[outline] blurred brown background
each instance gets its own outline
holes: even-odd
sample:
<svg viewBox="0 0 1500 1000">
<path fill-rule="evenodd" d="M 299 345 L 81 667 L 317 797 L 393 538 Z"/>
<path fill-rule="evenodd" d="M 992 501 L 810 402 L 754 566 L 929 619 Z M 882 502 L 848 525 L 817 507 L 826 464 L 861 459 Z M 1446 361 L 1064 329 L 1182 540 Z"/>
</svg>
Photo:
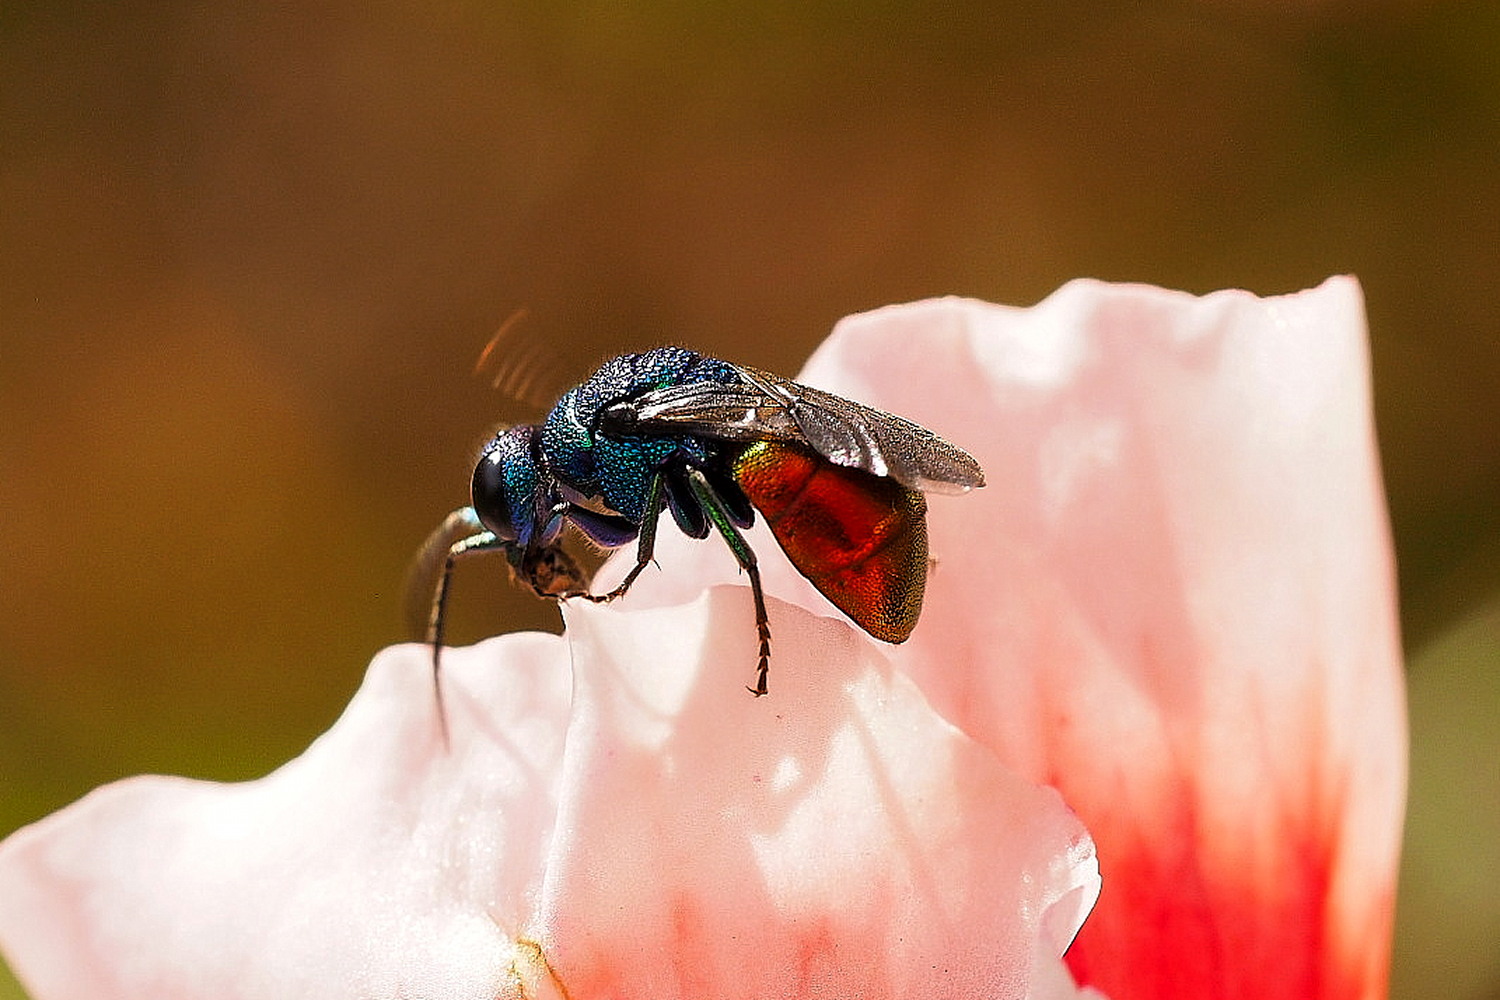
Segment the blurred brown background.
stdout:
<svg viewBox="0 0 1500 1000">
<path fill-rule="evenodd" d="M 300 4 L 94 3 L 0 4 L 0 835 L 119 775 L 155 770 L 234 780 L 260 774 L 297 752 L 336 716 L 374 650 L 402 636 L 400 586 L 408 555 L 444 513 L 465 501 L 471 449 L 495 421 L 530 416 L 470 373 L 481 346 L 512 311 L 526 307 L 525 336 L 552 342 L 576 376 L 610 354 L 667 341 L 791 374 L 840 315 L 949 291 L 1027 305 L 1078 274 L 1204 291 L 1231 285 L 1281 293 L 1354 271 L 1368 294 L 1385 465 L 1399 552 L 1413 689 L 1414 787 L 1396 972 L 1398 997 L 1500 998 L 1500 683 L 1500 449 L 1495 448 L 1500 355 L 1494 288 L 1500 249 L 1500 4 L 1406 2 L 971 3 L 939 9 L 888 3 L 634 4 L 319 2 Z M 555 622 L 550 612 L 507 588 L 502 564 L 470 566 L 459 583 L 456 639 Z"/>
</svg>

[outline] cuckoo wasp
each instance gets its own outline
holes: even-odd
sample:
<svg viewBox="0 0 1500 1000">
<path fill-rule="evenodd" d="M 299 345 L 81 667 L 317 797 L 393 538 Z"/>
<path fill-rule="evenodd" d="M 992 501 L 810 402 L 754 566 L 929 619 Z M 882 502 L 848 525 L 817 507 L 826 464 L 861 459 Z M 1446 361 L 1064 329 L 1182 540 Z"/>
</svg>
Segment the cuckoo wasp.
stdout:
<svg viewBox="0 0 1500 1000">
<path fill-rule="evenodd" d="M 982 469 L 969 454 L 908 420 L 781 377 L 672 346 L 616 357 L 560 398 L 542 423 L 510 427 L 495 434 L 481 450 L 471 482 L 471 504 L 452 513 L 425 544 L 422 562 L 441 566 L 426 625 L 437 671 L 453 567 L 464 556 L 493 550 L 504 553 L 515 575 L 542 597 L 607 602 L 623 596 L 652 559 L 660 516 L 665 509 L 682 532 L 699 539 L 718 533 L 750 581 L 760 648 L 752 694 L 766 695 L 771 637 L 756 555 L 742 533 L 759 512 L 795 568 L 848 617 L 875 638 L 898 644 L 911 634 L 920 613 L 928 568 L 925 491 L 960 493 L 985 484 Z M 606 550 L 636 542 L 636 562 L 618 586 L 604 594 L 591 594 L 587 575 L 562 545 L 565 525 Z"/>
</svg>

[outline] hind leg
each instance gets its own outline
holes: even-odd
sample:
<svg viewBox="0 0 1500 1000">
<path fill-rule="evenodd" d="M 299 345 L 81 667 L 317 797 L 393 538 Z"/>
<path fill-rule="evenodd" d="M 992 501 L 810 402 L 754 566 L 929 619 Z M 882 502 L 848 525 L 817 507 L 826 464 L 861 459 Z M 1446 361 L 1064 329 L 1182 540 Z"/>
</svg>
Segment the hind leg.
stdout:
<svg viewBox="0 0 1500 1000">
<path fill-rule="evenodd" d="M 746 689 L 758 697 L 766 695 L 771 641 L 769 623 L 757 560 L 752 548 L 735 526 L 733 517 L 703 473 L 697 469 L 689 469 L 685 475 L 694 495 L 750 580 L 756 615 L 756 624 L 759 640 L 759 654 L 755 686 Z"/>
</svg>

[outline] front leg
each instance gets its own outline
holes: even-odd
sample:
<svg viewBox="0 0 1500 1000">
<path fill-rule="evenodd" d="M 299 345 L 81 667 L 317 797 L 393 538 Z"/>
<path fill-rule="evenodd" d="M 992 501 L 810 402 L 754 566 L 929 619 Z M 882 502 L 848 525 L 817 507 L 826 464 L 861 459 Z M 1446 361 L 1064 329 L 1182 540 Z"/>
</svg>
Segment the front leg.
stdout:
<svg viewBox="0 0 1500 1000">
<path fill-rule="evenodd" d="M 447 608 L 455 565 L 462 558 L 487 551 L 506 550 L 508 543 L 484 527 L 473 507 L 465 507 L 451 513 L 425 543 L 413 566 L 409 585 L 430 575 L 435 561 L 442 560 L 428 608 L 424 641 L 431 647 L 433 685 L 441 738 L 445 747 L 449 746 L 449 734 L 441 680 L 441 657 L 444 644 Z"/>
</svg>

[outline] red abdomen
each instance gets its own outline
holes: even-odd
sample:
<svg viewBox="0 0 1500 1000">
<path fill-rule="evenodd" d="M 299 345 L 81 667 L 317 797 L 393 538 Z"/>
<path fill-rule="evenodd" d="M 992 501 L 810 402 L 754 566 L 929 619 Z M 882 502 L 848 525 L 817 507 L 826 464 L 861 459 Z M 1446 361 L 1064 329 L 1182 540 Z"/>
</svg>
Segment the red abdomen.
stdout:
<svg viewBox="0 0 1500 1000">
<path fill-rule="evenodd" d="M 794 566 L 830 601 L 874 637 L 895 644 L 910 636 L 920 614 L 928 565 L 924 496 L 889 478 L 834 464 L 802 445 L 763 440 L 750 445 L 731 465 L 732 475 L 765 519 Z"/>
</svg>

